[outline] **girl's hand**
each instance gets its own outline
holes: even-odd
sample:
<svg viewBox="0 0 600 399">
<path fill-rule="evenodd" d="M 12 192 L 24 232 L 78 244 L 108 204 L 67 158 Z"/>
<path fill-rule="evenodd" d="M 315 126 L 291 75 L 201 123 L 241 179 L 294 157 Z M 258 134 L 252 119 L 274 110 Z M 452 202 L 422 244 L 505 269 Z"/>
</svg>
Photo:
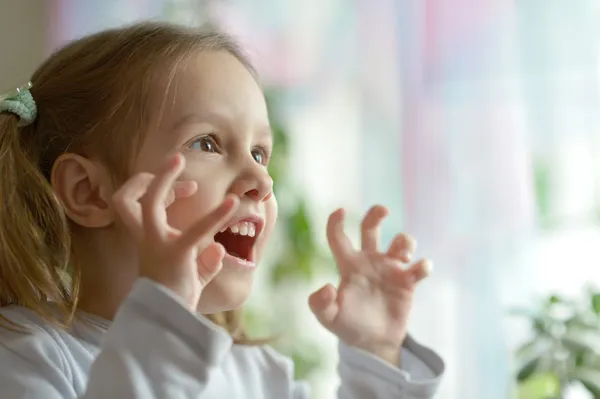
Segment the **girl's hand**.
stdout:
<svg viewBox="0 0 600 399">
<path fill-rule="evenodd" d="M 347 344 L 370 352 L 391 363 L 398 365 L 402 345 L 407 333 L 407 326 L 415 285 L 430 273 L 431 263 L 425 260 L 421 260 L 408 269 L 403 268 L 403 263 L 409 263 L 415 248 L 414 240 L 402 233 L 396 236 L 387 252 L 379 252 L 379 225 L 388 212 L 383 206 L 376 206 L 369 211 L 362 222 L 362 248 L 356 251 L 343 230 L 344 210 L 338 210 L 330 216 L 327 227 L 327 237 L 338 266 L 341 281 L 337 289 L 329 284 L 312 294 L 309 300 L 311 308 L 321 323 L 341 340 Z"/>
<path fill-rule="evenodd" d="M 203 289 L 221 269 L 225 251 L 222 245 L 214 242 L 214 236 L 227 222 L 239 204 L 239 199 L 235 196 L 226 197 L 219 206 L 185 232 L 180 231 L 168 225 L 165 209 L 178 198 L 191 196 L 198 189 L 194 182 L 175 182 L 184 168 L 185 160 L 181 154 L 176 154 L 159 174 L 141 173 L 133 176 L 114 194 L 113 199 L 116 211 L 138 244 L 139 254 L 139 275 L 150 279 L 166 287 L 181 297 L 188 304 L 190 311 L 195 311 Z"/>
</svg>

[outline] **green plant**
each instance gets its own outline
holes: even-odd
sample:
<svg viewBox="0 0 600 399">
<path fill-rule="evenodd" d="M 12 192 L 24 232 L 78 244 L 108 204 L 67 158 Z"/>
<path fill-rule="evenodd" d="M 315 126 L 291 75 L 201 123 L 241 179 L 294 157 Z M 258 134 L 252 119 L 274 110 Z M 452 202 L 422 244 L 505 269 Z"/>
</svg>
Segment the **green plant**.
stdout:
<svg viewBox="0 0 600 399">
<path fill-rule="evenodd" d="M 545 299 L 533 309 L 516 309 L 512 313 L 527 319 L 531 326 L 532 338 L 518 349 L 516 353 L 517 362 L 521 365 L 515 377 L 520 385 L 520 399 L 559 399 L 564 397 L 565 390 L 573 384 L 580 383 L 596 398 L 600 399 L 600 293 L 592 289 L 587 289 L 583 299 L 579 300 L 562 298 L 556 295 L 552 295 Z"/>
<path fill-rule="evenodd" d="M 269 168 L 269 172 L 273 179 L 275 193 L 278 198 L 284 196 L 285 200 L 280 202 L 278 221 L 283 229 L 284 237 L 281 250 L 281 255 L 274 263 L 271 273 L 271 280 L 274 285 L 279 285 L 294 280 L 311 281 L 318 271 L 317 267 L 327 260 L 317 243 L 307 201 L 303 194 L 295 185 L 290 176 L 289 155 L 289 139 L 285 129 L 278 105 L 284 93 L 276 89 L 265 91 L 270 118 L 270 122 L 273 133 L 274 144 L 273 153 Z"/>
</svg>

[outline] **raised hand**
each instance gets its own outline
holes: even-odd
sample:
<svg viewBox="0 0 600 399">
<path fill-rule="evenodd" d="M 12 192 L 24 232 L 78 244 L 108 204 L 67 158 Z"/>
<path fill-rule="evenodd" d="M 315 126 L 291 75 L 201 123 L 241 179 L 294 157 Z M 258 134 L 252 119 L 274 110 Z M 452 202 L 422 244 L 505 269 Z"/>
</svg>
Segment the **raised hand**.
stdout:
<svg viewBox="0 0 600 399">
<path fill-rule="evenodd" d="M 153 280 L 179 295 L 187 304 L 192 312 L 196 309 L 202 290 L 220 270 L 225 251 L 222 245 L 214 242 L 214 236 L 227 222 L 239 204 L 239 199 L 235 196 L 226 197 L 220 205 L 186 231 L 179 231 L 168 224 L 165 209 L 178 198 L 193 195 L 197 188 L 194 182 L 175 182 L 185 166 L 185 160 L 181 154 L 176 154 L 159 174 L 140 173 L 133 176 L 113 195 L 115 209 L 138 244 L 139 254 L 139 275 Z"/>
<path fill-rule="evenodd" d="M 379 225 L 388 212 L 383 206 L 375 206 L 366 214 L 361 227 L 361 250 L 354 249 L 343 228 L 344 210 L 338 210 L 330 216 L 327 227 L 328 241 L 338 266 L 340 274 L 340 283 L 337 289 L 329 284 L 312 294 L 309 300 L 311 308 L 321 323 L 341 340 L 347 344 L 373 353 L 394 365 L 399 362 L 401 346 L 406 336 L 409 315 L 412 305 L 413 292 L 417 282 L 427 276 L 431 268 L 431 263 L 426 260 L 420 260 L 407 269 L 403 265 L 409 262 L 415 249 L 414 239 L 404 234 L 396 235 L 387 252 L 379 252 Z"/>
</svg>

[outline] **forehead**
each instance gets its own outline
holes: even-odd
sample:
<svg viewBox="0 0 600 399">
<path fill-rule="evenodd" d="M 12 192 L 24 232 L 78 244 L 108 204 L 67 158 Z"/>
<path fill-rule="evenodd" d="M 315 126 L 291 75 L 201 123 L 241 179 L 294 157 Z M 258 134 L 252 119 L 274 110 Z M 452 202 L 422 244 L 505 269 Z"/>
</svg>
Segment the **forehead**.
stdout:
<svg viewBox="0 0 600 399">
<path fill-rule="evenodd" d="M 225 51 L 212 52 L 201 52 L 191 57 L 175 76 L 169 91 L 173 107 L 167 118 L 178 119 L 194 113 L 214 113 L 246 123 L 259 123 L 267 121 L 267 111 L 263 93 L 255 79 L 247 69 L 236 57 Z"/>
<path fill-rule="evenodd" d="M 268 115 L 263 93 L 254 77 L 236 57 L 227 52 L 200 52 L 194 55 L 183 65 L 178 66 L 171 82 L 162 81 L 170 84 L 157 87 L 149 105 L 151 117 L 155 122 L 150 124 L 150 130 L 142 141 L 136 160 L 134 168 L 144 170 L 155 164 L 157 160 L 177 149 L 181 144 L 182 135 L 188 135 L 197 131 L 193 127 L 199 123 L 211 125 L 215 128 L 235 132 L 241 132 L 249 137 L 257 133 L 270 135 Z"/>
</svg>

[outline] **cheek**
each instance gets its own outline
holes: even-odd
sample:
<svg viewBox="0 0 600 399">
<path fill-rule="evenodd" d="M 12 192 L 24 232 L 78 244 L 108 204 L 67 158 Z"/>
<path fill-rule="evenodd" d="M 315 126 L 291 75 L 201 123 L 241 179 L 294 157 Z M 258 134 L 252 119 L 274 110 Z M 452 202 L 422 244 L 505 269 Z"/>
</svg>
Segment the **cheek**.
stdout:
<svg viewBox="0 0 600 399">
<path fill-rule="evenodd" d="M 265 203 L 265 228 L 263 233 L 261 236 L 261 247 L 264 247 L 270 236 L 275 226 L 278 214 L 278 206 L 277 201 L 274 195 Z"/>
<path fill-rule="evenodd" d="M 176 200 L 167 210 L 167 222 L 174 228 L 183 231 L 187 230 L 191 225 L 199 221 L 220 203 L 219 199 L 213 190 L 202 190 L 202 187 L 199 187 L 198 191 L 191 197 Z"/>
<path fill-rule="evenodd" d="M 178 179 L 180 181 L 195 181 L 198 186 L 197 191 L 190 197 L 177 199 L 167 210 L 167 220 L 170 225 L 176 229 L 184 231 L 192 225 L 200 220 L 220 204 L 225 195 L 226 187 L 220 184 L 220 179 L 216 178 L 217 173 L 210 168 L 210 166 L 193 159 L 186 158 L 187 164 L 185 169 Z"/>
</svg>

